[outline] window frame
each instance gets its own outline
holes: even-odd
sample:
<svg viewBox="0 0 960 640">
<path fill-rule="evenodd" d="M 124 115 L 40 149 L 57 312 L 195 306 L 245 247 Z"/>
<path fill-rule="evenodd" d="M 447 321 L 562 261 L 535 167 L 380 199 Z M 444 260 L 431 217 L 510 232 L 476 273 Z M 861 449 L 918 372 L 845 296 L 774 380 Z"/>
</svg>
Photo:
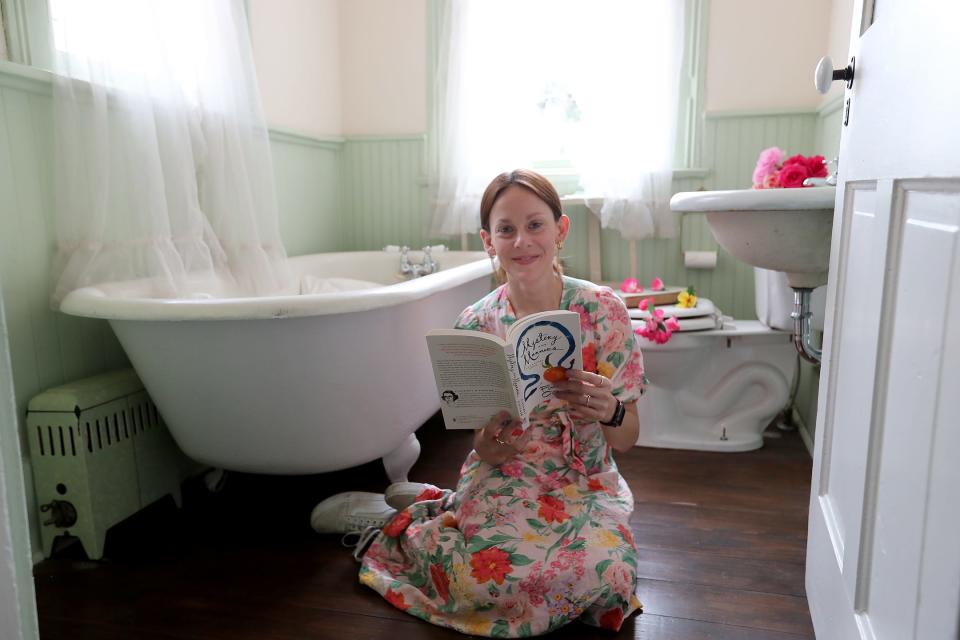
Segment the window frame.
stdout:
<svg viewBox="0 0 960 640">
<path fill-rule="evenodd" d="M 0 11 L 4 16 L 3 24 L 7 39 L 7 50 L 10 62 L 38 68 L 48 71 L 53 71 L 53 41 L 47 0 L 0 0 Z"/>
</svg>

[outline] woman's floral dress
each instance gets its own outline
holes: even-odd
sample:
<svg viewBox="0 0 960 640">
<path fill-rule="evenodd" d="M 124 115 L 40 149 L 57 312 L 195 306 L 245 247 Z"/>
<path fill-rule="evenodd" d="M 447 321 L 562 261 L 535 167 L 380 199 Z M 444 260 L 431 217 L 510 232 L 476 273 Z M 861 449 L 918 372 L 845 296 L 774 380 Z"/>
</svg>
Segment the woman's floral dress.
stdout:
<svg viewBox="0 0 960 640">
<path fill-rule="evenodd" d="M 524 452 L 499 467 L 489 466 L 473 450 L 464 462 L 456 492 L 430 487 L 385 527 L 364 556 L 359 579 L 398 608 L 430 622 L 471 634 L 498 637 L 521 637 L 546 633 L 578 618 L 589 624 L 615 630 L 641 605 L 634 594 L 636 577 L 636 549 L 628 524 L 634 497 L 618 470 L 598 423 L 574 423 L 554 399 L 545 414 L 531 422 L 533 431 Z M 561 307 L 580 313 L 584 368 L 612 379 L 615 395 L 625 402 L 636 401 L 645 387 L 642 360 L 623 302 L 609 289 L 564 276 Z M 462 312 L 456 326 L 503 335 L 515 319 L 504 285 Z"/>
</svg>

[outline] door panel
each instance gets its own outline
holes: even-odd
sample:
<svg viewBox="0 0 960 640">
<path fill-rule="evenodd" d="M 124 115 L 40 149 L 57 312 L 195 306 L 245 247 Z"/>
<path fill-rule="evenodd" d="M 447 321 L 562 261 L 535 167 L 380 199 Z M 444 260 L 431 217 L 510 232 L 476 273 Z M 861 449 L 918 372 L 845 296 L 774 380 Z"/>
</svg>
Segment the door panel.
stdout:
<svg viewBox="0 0 960 640">
<path fill-rule="evenodd" d="M 864 489 L 863 483 L 867 462 L 867 449 L 859 444 L 868 440 L 871 423 L 873 384 L 879 328 L 875 321 L 880 315 L 883 280 L 883 258 L 874 248 L 886 245 L 887 227 L 886 216 L 876 211 L 877 194 L 872 183 L 851 184 L 846 199 L 849 223 L 845 232 L 845 268 L 843 276 L 846 294 L 839 325 L 844 340 L 835 345 L 837 366 L 833 370 L 836 399 L 827 410 L 829 437 L 823 448 L 824 463 L 819 486 L 820 503 L 841 572 L 850 578 L 846 589 L 852 600 L 857 557 L 849 557 L 851 549 L 855 552 L 860 533 L 859 515 L 862 506 Z"/>
<path fill-rule="evenodd" d="M 940 375 L 944 365 L 943 340 L 949 325 L 948 307 L 952 293 L 960 223 L 960 193 L 941 190 L 948 184 L 906 182 L 897 188 L 893 213 L 900 245 L 892 276 L 896 282 L 892 302 L 899 312 L 893 315 L 891 334 L 884 346 L 889 355 L 878 373 L 886 373 L 884 410 L 874 427 L 882 436 L 878 464 L 870 468 L 862 552 L 869 559 L 864 565 L 854 608 L 867 610 L 877 638 L 903 639 L 913 637 L 917 622 L 917 599 L 904 596 L 925 591 L 921 571 L 925 553 L 924 540 L 928 526 L 926 501 L 916 497 L 925 495 L 934 475 L 941 472 L 932 457 L 937 428 L 943 426 L 942 416 L 938 421 L 938 398 L 944 393 L 956 395 L 960 388 L 946 389 Z M 953 538 L 953 546 L 957 546 L 960 536 Z"/>
</svg>

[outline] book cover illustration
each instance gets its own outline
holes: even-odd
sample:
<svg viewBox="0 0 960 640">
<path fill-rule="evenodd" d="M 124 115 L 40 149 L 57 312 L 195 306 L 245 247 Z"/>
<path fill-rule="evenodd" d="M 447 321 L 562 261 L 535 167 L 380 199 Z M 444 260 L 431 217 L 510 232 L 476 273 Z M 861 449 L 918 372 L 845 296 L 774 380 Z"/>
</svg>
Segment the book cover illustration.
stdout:
<svg viewBox="0 0 960 640">
<path fill-rule="evenodd" d="M 565 370 L 579 367 L 578 362 L 580 355 L 577 349 L 579 341 L 572 333 L 571 328 L 556 320 L 544 319 L 525 326 L 516 339 L 515 354 L 518 374 L 521 381 L 522 403 L 528 408 L 527 415 L 545 409 L 546 402 L 552 397 L 553 383 L 566 378 Z"/>
</svg>

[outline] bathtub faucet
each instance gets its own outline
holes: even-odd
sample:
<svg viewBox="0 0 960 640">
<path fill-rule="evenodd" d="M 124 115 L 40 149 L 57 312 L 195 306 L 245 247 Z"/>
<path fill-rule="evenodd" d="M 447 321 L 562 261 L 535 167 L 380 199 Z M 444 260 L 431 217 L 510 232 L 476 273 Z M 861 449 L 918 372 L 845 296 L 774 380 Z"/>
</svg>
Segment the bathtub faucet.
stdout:
<svg viewBox="0 0 960 640">
<path fill-rule="evenodd" d="M 400 271 L 404 274 L 409 274 L 414 278 L 433 273 L 437 271 L 439 266 L 437 262 L 432 255 L 432 247 L 426 246 L 422 249 L 423 255 L 423 260 L 419 263 L 411 262 L 408 255 L 409 247 L 403 246 L 400 250 L 401 254 L 400 259 Z"/>
</svg>

